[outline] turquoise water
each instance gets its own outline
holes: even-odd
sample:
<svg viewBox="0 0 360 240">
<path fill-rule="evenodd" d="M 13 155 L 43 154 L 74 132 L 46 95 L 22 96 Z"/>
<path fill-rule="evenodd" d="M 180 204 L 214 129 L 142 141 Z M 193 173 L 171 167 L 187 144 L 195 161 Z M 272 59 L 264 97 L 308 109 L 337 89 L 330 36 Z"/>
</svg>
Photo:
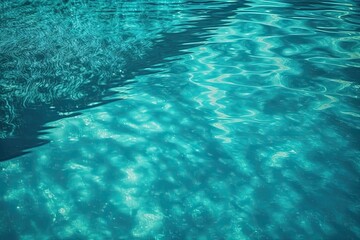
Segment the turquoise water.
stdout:
<svg viewBox="0 0 360 240">
<path fill-rule="evenodd" d="M 22 1 L 1 0 L 0 9 L 0 239 L 360 239 L 360 84 L 360 4 L 355 1 L 334 0 L 323 3 L 298 0 L 266 1 L 223 1 L 149 0 L 127 1 L 106 0 Z"/>
</svg>

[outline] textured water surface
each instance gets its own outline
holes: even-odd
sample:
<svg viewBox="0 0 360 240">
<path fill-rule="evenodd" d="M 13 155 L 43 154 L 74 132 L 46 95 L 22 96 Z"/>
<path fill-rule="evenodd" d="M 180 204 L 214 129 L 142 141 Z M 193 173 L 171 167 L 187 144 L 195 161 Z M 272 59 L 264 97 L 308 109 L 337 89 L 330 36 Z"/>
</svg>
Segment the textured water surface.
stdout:
<svg viewBox="0 0 360 240">
<path fill-rule="evenodd" d="M 5 1 L 0 3 L 0 166 L 0 239 L 360 239 L 360 103 L 359 99 L 360 83 L 360 5 L 355 1 L 329 1 L 325 3 L 294 0 L 270 1 L 189 1 L 185 0 L 141 1 L 34 1 Z"/>
</svg>

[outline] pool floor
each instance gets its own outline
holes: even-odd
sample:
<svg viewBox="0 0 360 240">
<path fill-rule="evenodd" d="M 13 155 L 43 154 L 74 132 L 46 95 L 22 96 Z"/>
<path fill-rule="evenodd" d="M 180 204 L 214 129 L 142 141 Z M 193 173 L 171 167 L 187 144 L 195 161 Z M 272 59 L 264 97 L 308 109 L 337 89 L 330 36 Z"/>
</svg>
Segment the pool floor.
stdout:
<svg viewBox="0 0 360 240">
<path fill-rule="evenodd" d="M 0 3 L 0 109 L 1 113 L 0 150 L 0 239 L 336 239 L 360 239 L 360 112 L 359 108 L 360 44 L 360 5 L 355 1 L 332 1 L 325 3 L 302 1 L 188 1 L 184 0 L 138 1 L 56 1 L 50 3 L 35 1 L 4 1 Z"/>
</svg>

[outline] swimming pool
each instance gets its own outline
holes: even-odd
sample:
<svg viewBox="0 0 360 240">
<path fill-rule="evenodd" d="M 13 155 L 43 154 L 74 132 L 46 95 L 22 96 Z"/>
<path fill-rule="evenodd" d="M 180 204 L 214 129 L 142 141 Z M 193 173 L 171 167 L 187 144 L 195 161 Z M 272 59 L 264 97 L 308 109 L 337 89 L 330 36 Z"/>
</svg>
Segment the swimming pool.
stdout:
<svg viewBox="0 0 360 240">
<path fill-rule="evenodd" d="M 34 1 L 1 1 L 0 28 L 0 109 L 1 113 L 0 166 L 0 239 L 355 239 L 360 238 L 359 92 L 360 40 L 359 4 L 355 1 L 329 1 L 325 3 L 289 0 L 277 1 L 202 1 L 168 0 L 155 1 L 75 0 L 46 2 Z"/>
</svg>

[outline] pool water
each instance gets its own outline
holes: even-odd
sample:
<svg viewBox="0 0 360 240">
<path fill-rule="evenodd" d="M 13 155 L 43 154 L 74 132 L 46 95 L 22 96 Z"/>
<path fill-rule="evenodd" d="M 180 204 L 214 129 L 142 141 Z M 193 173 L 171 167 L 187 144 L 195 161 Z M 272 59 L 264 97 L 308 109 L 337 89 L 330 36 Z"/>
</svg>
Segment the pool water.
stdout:
<svg viewBox="0 0 360 240">
<path fill-rule="evenodd" d="M 0 7 L 0 239 L 360 239 L 360 4 L 354 0 L 332 0 L 325 3 L 299 0 L 265 1 L 146 0 L 128 1 L 106 0 L 99 1 L 83 0 L 44 1 L 40 0 L 2 0 Z"/>
</svg>

